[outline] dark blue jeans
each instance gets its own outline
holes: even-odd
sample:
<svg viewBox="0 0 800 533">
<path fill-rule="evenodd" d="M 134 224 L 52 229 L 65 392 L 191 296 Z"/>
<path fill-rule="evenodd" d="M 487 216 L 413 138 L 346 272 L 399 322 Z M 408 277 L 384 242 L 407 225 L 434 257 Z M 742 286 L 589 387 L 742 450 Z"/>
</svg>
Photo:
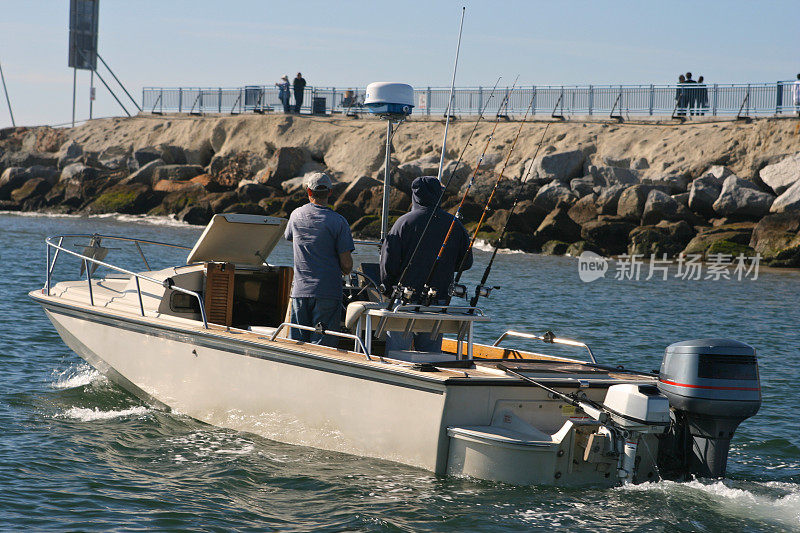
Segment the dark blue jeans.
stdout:
<svg viewBox="0 0 800 533">
<path fill-rule="evenodd" d="M 291 297 L 291 323 L 313 327 L 320 323 L 322 323 L 324 330 L 340 331 L 341 299 L 306 297 L 295 298 Z M 320 335 L 313 332 L 292 328 L 290 332 L 290 338 L 296 340 L 335 347 L 338 342 L 338 337 L 331 335 Z"/>
</svg>

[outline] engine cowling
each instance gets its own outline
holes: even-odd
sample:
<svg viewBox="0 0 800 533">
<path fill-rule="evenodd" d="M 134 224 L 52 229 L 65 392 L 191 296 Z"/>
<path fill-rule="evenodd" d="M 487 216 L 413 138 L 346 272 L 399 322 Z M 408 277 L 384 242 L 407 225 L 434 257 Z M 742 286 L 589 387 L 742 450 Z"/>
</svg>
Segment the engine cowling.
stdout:
<svg viewBox="0 0 800 533">
<path fill-rule="evenodd" d="M 754 348 L 746 344 L 729 339 L 708 338 L 678 342 L 668 347 L 661 365 L 658 388 L 668 398 L 675 415 L 676 434 L 685 433 L 687 438 L 673 438 L 673 446 L 692 449 L 675 450 L 687 458 L 686 473 L 706 477 L 724 477 L 726 470 L 730 441 L 740 423 L 758 412 L 761 404 L 761 392 L 756 353 Z"/>
</svg>

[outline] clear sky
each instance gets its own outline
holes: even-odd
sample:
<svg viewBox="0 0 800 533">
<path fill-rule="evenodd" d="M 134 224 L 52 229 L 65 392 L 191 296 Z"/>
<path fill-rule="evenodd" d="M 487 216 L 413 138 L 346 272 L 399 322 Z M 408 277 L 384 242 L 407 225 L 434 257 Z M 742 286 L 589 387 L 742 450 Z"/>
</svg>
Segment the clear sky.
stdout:
<svg viewBox="0 0 800 533">
<path fill-rule="evenodd" d="M 793 79 L 800 70 L 800 14 L 797 1 L 569 1 L 495 1 L 408 0 L 388 2 L 363 0 L 291 1 L 223 0 L 100 0 L 99 52 L 140 102 L 142 86 L 231 86 L 272 83 L 285 73 L 292 77 L 300 69 L 310 85 L 363 86 L 372 81 L 401 81 L 421 86 L 447 86 L 450 82 L 461 5 L 467 7 L 457 85 L 492 85 L 498 75 L 509 81 L 518 73 L 522 84 L 670 83 L 688 69 L 712 83 L 753 82 Z M 68 0 L 0 0 L 0 57 L 17 125 L 60 124 L 71 120 L 72 70 L 67 67 Z M 94 116 L 121 115 L 122 111 L 98 81 Z M 89 71 L 78 71 L 78 119 L 88 118 Z M 4 100 L 0 100 L 0 128 L 12 124 Z"/>
</svg>

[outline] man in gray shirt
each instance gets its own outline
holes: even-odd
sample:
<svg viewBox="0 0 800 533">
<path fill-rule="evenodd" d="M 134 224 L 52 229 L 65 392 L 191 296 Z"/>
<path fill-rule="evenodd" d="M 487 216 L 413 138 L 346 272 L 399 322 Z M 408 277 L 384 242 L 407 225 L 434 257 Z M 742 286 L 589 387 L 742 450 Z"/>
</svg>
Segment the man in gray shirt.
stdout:
<svg viewBox="0 0 800 533">
<path fill-rule="evenodd" d="M 342 297 L 342 276 L 351 272 L 353 264 L 351 252 L 355 249 L 348 222 L 327 206 L 332 184 L 330 177 L 323 173 L 314 173 L 306 181 L 309 203 L 291 212 L 284 237 L 293 243 L 294 277 L 291 298 L 291 323 L 314 327 L 320 323 L 325 330 L 339 331 Z M 336 336 L 326 335 L 322 336 L 308 331 L 292 328 L 289 335 L 292 339 L 335 347 L 337 340 Z"/>
</svg>

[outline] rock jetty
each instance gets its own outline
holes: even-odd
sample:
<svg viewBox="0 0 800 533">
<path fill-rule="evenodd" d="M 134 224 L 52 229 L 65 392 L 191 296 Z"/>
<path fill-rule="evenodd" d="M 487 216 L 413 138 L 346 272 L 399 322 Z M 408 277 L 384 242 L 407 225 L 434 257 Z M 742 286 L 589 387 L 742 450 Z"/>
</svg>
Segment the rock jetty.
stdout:
<svg viewBox="0 0 800 533">
<path fill-rule="evenodd" d="M 473 229 L 500 172 L 506 168 L 479 238 L 497 240 L 517 190 L 522 195 L 501 246 L 531 252 L 576 255 L 587 249 L 607 255 L 637 254 L 673 257 L 679 254 L 760 254 L 765 264 L 800 268 L 800 140 L 793 120 L 765 119 L 748 122 L 704 122 L 693 124 L 633 124 L 565 122 L 551 124 L 538 158 L 530 161 L 546 122 L 530 122 L 506 166 L 506 156 L 518 125 L 501 123 L 462 211 L 466 226 Z M 380 121 L 291 116 L 248 116 L 230 117 L 140 116 L 131 118 L 95 120 L 73 129 L 19 128 L 0 129 L 0 210 L 95 214 L 110 213 L 169 215 L 191 224 L 205 224 L 216 213 L 242 213 L 285 216 L 306 201 L 302 183 L 307 173 L 324 170 L 335 178 L 332 206 L 348 220 L 355 235 L 377 237 L 382 193 L 385 129 Z M 410 185 L 415 177 L 437 173 L 442 125 L 435 121 L 410 121 L 402 125 L 394 136 L 391 215 L 396 217 L 411 208 Z M 481 124 L 460 165 L 455 164 L 474 123 L 459 120 L 453 125 L 445 167 L 445 178 L 455 173 L 444 208 L 454 210 L 471 176 L 492 124 Z"/>
</svg>

